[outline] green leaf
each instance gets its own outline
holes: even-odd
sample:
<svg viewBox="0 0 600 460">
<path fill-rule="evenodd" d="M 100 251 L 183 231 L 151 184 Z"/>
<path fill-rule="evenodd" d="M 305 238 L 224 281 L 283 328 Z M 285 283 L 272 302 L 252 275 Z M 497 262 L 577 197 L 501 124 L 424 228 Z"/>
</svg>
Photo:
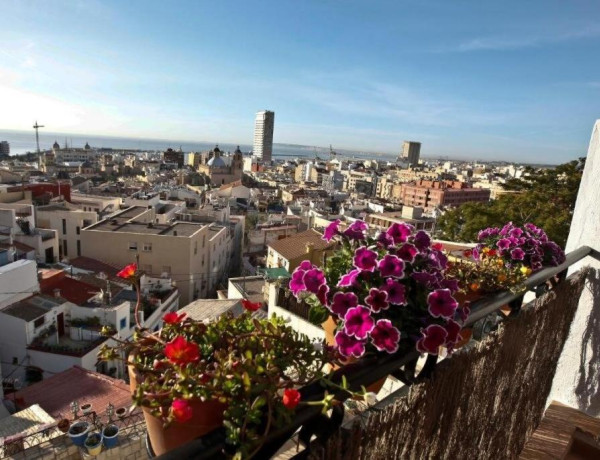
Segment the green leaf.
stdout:
<svg viewBox="0 0 600 460">
<path fill-rule="evenodd" d="M 319 325 L 326 321 L 329 316 L 329 312 L 326 308 L 321 305 L 312 305 L 309 311 L 309 320 L 312 324 Z"/>
</svg>

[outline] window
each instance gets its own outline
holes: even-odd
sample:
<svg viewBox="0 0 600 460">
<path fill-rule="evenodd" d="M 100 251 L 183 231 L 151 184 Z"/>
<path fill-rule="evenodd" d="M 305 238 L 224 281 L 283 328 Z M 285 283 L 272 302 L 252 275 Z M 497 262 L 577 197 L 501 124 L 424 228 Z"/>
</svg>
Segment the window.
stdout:
<svg viewBox="0 0 600 460">
<path fill-rule="evenodd" d="M 81 256 L 81 241 L 79 240 L 77 240 L 77 255 L 78 257 Z"/>
<path fill-rule="evenodd" d="M 126 328 L 127 323 L 127 319 L 125 317 L 120 320 L 120 324 L 119 326 L 120 330 L 122 330 Z"/>
<path fill-rule="evenodd" d="M 63 254 L 66 258 L 68 255 L 67 244 L 67 240 L 63 240 Z"/>
<path fill-rule="evenodd" d="M 195 241 L 194 244 L 194 255 L 198 254 L 197 253 L 198 247 L 197 241 Z"/>
<path fill-rule="evenodd" d="M 76 234 L 79 235 L 80 235 L 80 228 L 78 225 L 76 228 Z"/>
<path fill-rule="evenodd" d="M 151 252 L 152 250 L 152 243 L 148 243 L 147 242 L 143 243 L 143 251 L 147 252 Z"/>
<path fill-rule="evenodd" d="M 205 246 L 205 235 L 203 235 L 202 246 L 203 249 Z"/>
<path fill-rule="evenodd" d="M 130 251 L 137 251 L 137 242 L 129 242 L 129 243 L 128 247 Z"/>
<path fill-rule="evenodd" d="M 44 324 L 45 320 L 45 316 L 42 316 L 38 318 L 34 321 L 34 327 L 37 328 L 41 327 Z"/>
<path fill-rule="evenodd" d="M 66 223 L 66 219 L 62 219 L 62 231 L 65 236 L 67 232 Z"/>
</svg>

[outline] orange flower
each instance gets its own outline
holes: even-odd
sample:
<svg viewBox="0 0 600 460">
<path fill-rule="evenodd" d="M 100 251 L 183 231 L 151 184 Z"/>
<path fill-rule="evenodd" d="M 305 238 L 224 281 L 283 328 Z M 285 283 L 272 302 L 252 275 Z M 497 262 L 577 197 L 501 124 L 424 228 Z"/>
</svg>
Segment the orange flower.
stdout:
<svg viewBox="0 0 600 460">
<path fill-rule="evenodd" d="M 263 303 L 259 302 L 254 303 L 250 301 L 247 299 L 242 299 L 242 305 L 244 309 L 252 312 L 256 311 L 261 308 L 262 304 Z"/>
<path fill-rule="evenodd" d="M 117 276 L 124 279 L 130 279 L 134 277 L 137 270 L 137 265 L 134 263 L 128 265 L 122 269 L 122 270 L 117 273 Z"/>
<path fill-rule="evenodd" d="M 476 283 L 471 283 L 469 287 L 471 291 L 475 292 L 479 290 L 479 285 Z"/>
<path fill-rule="evenodd" d="M 193 414 L 192 408 L 187 400 L 180 399 L 176 399 L 172 401 L 171 409 L 172 413 L 176 421 L 182 423 L 187 421 L 191 419 Z"/>
<path fill-rule="evenodd" d="M 171 363 L 178 365 L 185 365 L 189 363 L 195 362 L 200 359 L 200 351 L 198 345 L 192 342 L 188 342 L 184 337 L 178 336 L 165 346 L 164 353 Z"/>
<path fill-rule="evenodd" d="M 283 404 L 286 408 L 291 410 L 295 408 L 298 404 L 300 402 L 301 396 L 298 390 L 292 388 L 284 389 L 283 400 Z"/>
</svg>

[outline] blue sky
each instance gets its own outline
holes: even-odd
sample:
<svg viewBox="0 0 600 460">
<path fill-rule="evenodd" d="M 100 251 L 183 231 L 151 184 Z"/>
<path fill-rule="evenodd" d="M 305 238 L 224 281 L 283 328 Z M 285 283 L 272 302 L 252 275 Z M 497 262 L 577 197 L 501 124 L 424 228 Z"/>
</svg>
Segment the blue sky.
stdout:
<svg viewBox="0 0 600 460">
<path fill-rule="evenodd" d="M 600 117 L 600 2 L 595 0 L 485 1 L 438 0 L 386 1 L 323 0 L 231 1 L 46 1 L 3 0 L 0 42 L 0 129 L 28 129 L 37 118 L 49 131 L 251 144 L 254 113 L 264 108 L 276 111 L 274 141 L 396 153 L 404 139 L 423 141 L 423 155 L 535 161 L 557 163 L 584 156 L 594 120 Z"/>
</svg>

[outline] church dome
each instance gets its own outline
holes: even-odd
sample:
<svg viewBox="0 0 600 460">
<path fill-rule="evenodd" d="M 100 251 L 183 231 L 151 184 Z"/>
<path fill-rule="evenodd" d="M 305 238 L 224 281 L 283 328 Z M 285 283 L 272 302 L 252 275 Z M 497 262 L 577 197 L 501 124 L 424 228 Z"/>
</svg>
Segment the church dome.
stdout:
<svg viewBox="0 0 600 460">
<path fill-rule="evenodd" d="M 55 141 L 53 145 L 53 148 L 56 149 L 60 149 L 60 146 L 56 140 Z"/>
<path fill-rule="evenodd" d="M 86 150 L 92 149 L 91 148 L 88 142 L 87 141 L 84 147 L 85 151 Z"/>
<path fill-rule="evenodd" d="M 218 146 L 218 143 L 213 150 L 213 153 L 221 153 L 221 151 Z"/>
<path fill-rule="evenodd" d="M 242 152 L 239 145 L 238 145 L 235 151 L 233 152 L 236 154 L 242 154 Z"/>
<path fill-rule="evenodd" d="M 220 156 L 216 156 L 211 158 L 210 158 L 207 163 L 208 166 L 212 168 L 223 168 L 227 166 L 224 160 Z"/>
</svg>

